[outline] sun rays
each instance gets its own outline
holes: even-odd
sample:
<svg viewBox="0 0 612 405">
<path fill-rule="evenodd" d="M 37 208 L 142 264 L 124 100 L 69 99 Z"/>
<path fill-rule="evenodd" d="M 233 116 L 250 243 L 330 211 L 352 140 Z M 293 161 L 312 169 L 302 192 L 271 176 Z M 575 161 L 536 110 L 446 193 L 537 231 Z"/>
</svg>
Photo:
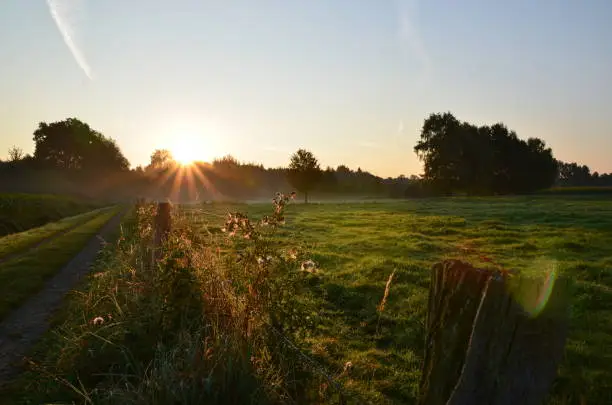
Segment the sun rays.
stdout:
<svg viewBox="0 0 612 405">
<path fill-rule="evenodd" d="M 188 164 L 178 164 L 168 168 L 158 179 L 158 184 L 161 189 L 165 189 L 169 184 L 170 188 L 167 197 L 174 201 L 184 200 L 193 201 L 199 201 L 202 189 L 210 194 L 213 199 L 222 195 L 201 168 L 204 163 L 192 162 Z"/>
</svg>

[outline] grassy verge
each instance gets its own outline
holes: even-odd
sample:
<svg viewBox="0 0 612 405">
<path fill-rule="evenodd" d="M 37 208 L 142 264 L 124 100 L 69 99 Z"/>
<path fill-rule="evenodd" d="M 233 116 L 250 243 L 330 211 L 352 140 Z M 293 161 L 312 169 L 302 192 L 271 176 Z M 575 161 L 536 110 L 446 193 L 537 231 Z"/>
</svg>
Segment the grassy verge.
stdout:
<svg viewBox="0 0 612 405">
<path fill-rule="evenodd" d="M 75 255 L 79 252 L 90 238 L 117 212 L 118 208 L 97 215 L 82 225 L 38 248 L 25 255 L 3 262 L 0 268 L 0 319 L 30 296 L 38 291 L 49 277 L 53 275 Z"/>
<path fill-rule="evenodd" d="M 22 231 L 43 225 L 47 223 L 56 221 L 62 218 L 83 213 L 99 207 L 100 205 L 63 196 L 28 194 L 0 194 L 0 236 Z"/>
<path fill-rule="evenodd" d="M 66 218 L 60 220 L 43 226 L 18 233 L 0 237 L 0 261 L 10 255 L 15 254 L 24 250 L 73 227 L 85 222 L 112 208 L 103 208 L 82 214 Z"/>
</svg>

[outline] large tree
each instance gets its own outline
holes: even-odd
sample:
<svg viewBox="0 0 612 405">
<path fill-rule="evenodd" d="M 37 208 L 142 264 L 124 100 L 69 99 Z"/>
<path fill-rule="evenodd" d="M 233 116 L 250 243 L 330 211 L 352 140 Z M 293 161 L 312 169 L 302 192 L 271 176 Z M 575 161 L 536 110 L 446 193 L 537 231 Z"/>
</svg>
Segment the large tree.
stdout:
<svg viewBox="0 0 612 405">
<path fill-rule="evenodd" d="M 451 113 L 431 114 L 425 121 L 421 133 L 421 137 L 414 149 L 418 156 L 424 163 L 424 179 L 434 186 L 440 193 L 464 192 L 470 194 L 501 194 L 529 192 L 549 187 L 554 183 L 557 171 L 557 166 L 551 150 L 543 141 L 537 138 L 531 138 L 526 141 L 519 139 L 515 132 L 508 130 L 506 126 L 500 123 L 490 126 L 477 126 L 457 120 Z"/>
<path fill-rule="evenodd" d="M 461 138 L 461 124 L 450 112 L 442 114 L 433 114 L 425 120 L 421 133 L 421 138 L 414 149 L 418 156 L 424 163 L 424 178 L 430 180 L 435 180 L 435 185 L 439 192 L 445 194 L 449 194 L 454 190 L 460 188 L 460 172 L 463 152 Z"/>
<path fill-rule="evenodd" d="M 304 193 L 305 203 L 308 203 L 308 193 L 319 180 L 321 176 L 321 172 L 318 161 L 312 153 L 304 149 L 300 149 L 291 156 L 288 173 L 288 180 L 297 190 Z"/>
<path fill-rule="evenodd" d="M 62 121 L 50 123 L 41 122 L 34 133 L 35 149 L 34 158 L 41 167 L 86 171 L 124 171 L 129 169 L 129 163 L 120 150 L 115 141 L 94 130 L 87 124 L 75 118 L 69 118 Z"/>
</svg>

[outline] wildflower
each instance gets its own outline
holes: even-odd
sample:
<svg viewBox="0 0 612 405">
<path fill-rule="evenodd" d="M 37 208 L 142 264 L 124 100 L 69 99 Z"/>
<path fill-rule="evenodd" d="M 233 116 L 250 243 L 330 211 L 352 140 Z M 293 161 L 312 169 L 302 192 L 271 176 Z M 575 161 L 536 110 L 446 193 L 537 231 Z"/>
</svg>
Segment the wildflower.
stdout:
<svg viewBox="0 0 612 405">
<path fill-rule="evenodd" d="M 344 368 L 341 374 L 341 376 L 348 375 L 352 369 L 353 368 L 353 364 L 351 361 L 347 361 L 344 366 Z"/>
<path fill-rule="evenodd" d="M 104 318 L 100 316 L 96 317 L 92 320 L 93 325 L 96 325 L 104 323 Z"/>
<path fill-rule="evenodd" d="M 316 266 L 315 262 L 309 259 L 310 260 L 304 261 L 301 265 L 301 270 L 304 271 L 311 273 L 315 273 L 317 269 L 316 270 Z"/>
</svg>

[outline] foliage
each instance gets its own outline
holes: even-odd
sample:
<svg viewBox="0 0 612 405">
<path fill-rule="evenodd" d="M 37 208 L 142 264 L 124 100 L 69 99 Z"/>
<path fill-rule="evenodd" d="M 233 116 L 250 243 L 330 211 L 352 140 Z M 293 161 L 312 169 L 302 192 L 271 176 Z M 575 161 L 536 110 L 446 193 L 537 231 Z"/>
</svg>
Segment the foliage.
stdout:
<svg viewBox="0 0 612 405">
<path fill-rule="evenodd" d="M 456 192 L 465 192 L 469 194 L 504 194 L 529 192 L 550 187 L 554 182 L 557 171 L 557 166 L 551 150 L 543 141 L 537 138 L 531 138 L 526 141 L 520 140 L 515 133 L 500 123 L 490 126 L 479 127 L 456 119 L 450 112 L 442 114 L 431 114 L 425 121 L 422 128 L 421 136 L 414 149 L 418 156 L 424 163 L 424 178 L 430 181 L 441 193 L 448 194 Z"/>
<path fill-rule="evenodd" d="M 558 162 L 559 172 L 557 183 L 560 186 L 565 187 L 588 186 L 602 187 L 603 186 L 612 186 L 612 173 L 605 173 L 601 174 L 597 172 L 592 173 L 589 167 L 585 165 L 579 165 L 574 162 L 570 163 Z"/>
<path fill-rule="evenodd" d="M 103 172 L 124 171 L 129 168 L 129 163 L 113 140 L 92 129 L 89 125 L 75 118 L 69 118 L 62 121 L 47 123 L 41 122 L 34 133 L 35 149 L 34 157 L 38 166 L 46 168 L 56 168 L 74 170 L 81 170 L 93 172 Z"/>
<path fill-rule="evenodd" d="M 25 155 L 24 154 L 23 149 L 20 148 L 15 146 L 12 146 L 9 150 L 8 152 L 9 162 L 17 162 L 23 159 Z"/>
<path fill-rule="evenodd" d="M 260 163 L 241 162 L 231 155 L 216 159 L 211 163 L 199 162 L 186 166 L 177 165 L 169 150 L 159 149 L 152 152 L 149 166 L 127 170 L 128 164 L 115 142 L 74 118 L 48 124 L 41 122 L 35 134 L 35 156 L 26 155 L 17 147 L 9 151 L 10 161 L 0 163 L 0 192 L 55 193 L 117 201 L 146 196 L 153 199 L 168 198 L 177 201 L 248 199 L 263 199 L 278 190 L 293 187 L 305 193 L 305 198 L 315 193 L 319 199 L 385 197 L 395 198 L 437 196 L 451 193 L 489 194 L 529 193 L 548 186 L 554 181 L 556 186 L 612 186 L 611 174 L 591 173 L 589 167 L 554 161 L 551 150 L 538 138 L 522 141 L 502 124 L 480 127 L 460 122 L 450 113 L 432 115 L 425 120 L 420 140 L 415 149 L 424 163 L 424 176 L 382 178 L 359 168 L 353 170 L 345 165 L 320 169 L 312 153 L 302 150 L 294 155 L 293 169 L 286 167 L 266 168 Z M 553 168 L 558 165 L 558 174 Z M 308 190 L 299 189 L 308 185 Z"/>
<path fill-rule="evenodd" d="M 290 182 L 294 187 L 305 195 L 305 202 L 308 202 L 308 193 L 319 180 L 321 176 L 321 172 L 318 161 L 312 153 L 304 149 L 300 149 L 291 156 L 288 173 L 288 178 Z"/>
<path fill-rule="evenodd" d="M 607 349 L 612 343 L 612 260 L 612 208 L 607 197 L 557 197 L 529 196 L 519 197 L 422 199 L 390 203 L 293 205 L 291 219 L 280 231 L 281 243 L 301 243 L 319 270 L 309 280 L 319 318 L 318 326 L 306 337 L 312 356 L 360 399 L 354 403 L 393 404 L 414 404 L 417 400 L 420 372 L 424 351 L 424 331 L 431 265 L 445 258 L 463 259 L 480 266 L 490 266 L 492 261 L 507 269 L 546 271 L 553 267 L 576 280 L 567 350 L 549 404 L 609 403 L 612 357 Z M 225 210 L 226 206 L 209 206 L 205 212 L 194 214 L 194 221 L 206 223 Z M 377 310 L 385 294 L 386 284 L 395 271 L 383 314 Z M 254 214 L 263 211 L 259 205 L 250 205 L 247 212 Z M 345 365 L 350 362 L 349 371 L 344 373 Z M 219 227 L 225 218 L 218 218 Z"/>
<path fill-rule="evenodd" d="M 158 171 L 172 168 L 177 165 L 170 151 L 163 149 L 156 149 L 151 155 L 150 160 L 150 164 L 144 170 L 149 172 L 153 171 Z"/>
<path fill-rule="evenodd" d="M 549 404 L 608 403 L 612 376 L 607 348 L 612 342 L 611 289 L 612 281 L 610 205 L 606 199 L 529 197 L 426 199 L 388 204 L 317 204 L 293 206 L 290 221 L 275 215 L 277 204 L 267 220 L 256 221 L 251 218 L 268 213 L 263 205 L 204 205 L 183 207 L 160 264 L 151 272 L 149 247 L 154 209 L 146 206 L 123 227 L 123 235 L 98 264 L 88 286 L 72 296 L 68 306 L 37 352 L 34 370 L 25 375 L 14 390 L 32 403 L 54 401 L 106 403 L 339 403 L 333 383 L 340 385 L 345 397 L 355 398 L 355 403 L 416 403 L 424 345 L 423 337 L 431 265 L 444 257 L 456 257 L 482 266 L 495 262 L 506 269 L 537 270 L 554 268 L 577 279 L 566 355 Z M 275 331 L 280 331 L 332 378 L 326 379 L 297 360 L 303 357 L 285 346 Z M 287 195 L 275 200 L 287 203 Z M 301 261 L 304 271 L 296 271 Z"/>
<path fill-rule="evenodd" d="M 55 331 L 46 335 L 35 354 L 30 371 L 14 384 L 6 395 L 10 398 L 20 392 L 25 401 L 38 403 L 52 401 L 118 404 L 216 403 L 231 404 L 281 404 L 318 398 L 319 380 L 302 367 L 297 354 L 290 351 L 284 340 L 294 338 L 313 327 L 304 314 L 308 307 L 295 301 L 295 297 L 302 294 L 304 275 L 297 270 L 296 255 L 289 255 L 275 240 L 275 234 L 283 220 L 285 207 L 291 197 L 280 194 L 275 197 L 273 212 L 258 222 L 238 213 L 227 218 L 227 235 L 195 222 L 190 213 L 178 213 L 173 219 L 174 227 L 163 249 L 163 258 L 151 265 L 150 243 L 153 235 L 154 205 L 144 205 L 122 225 L 123 231 L 116 244 L 108 247 L 83 291 L 72 296 L 56 323 Z M 325 393 L 323 397 L 332 398 L 333 393 Z"/>
</svg>

